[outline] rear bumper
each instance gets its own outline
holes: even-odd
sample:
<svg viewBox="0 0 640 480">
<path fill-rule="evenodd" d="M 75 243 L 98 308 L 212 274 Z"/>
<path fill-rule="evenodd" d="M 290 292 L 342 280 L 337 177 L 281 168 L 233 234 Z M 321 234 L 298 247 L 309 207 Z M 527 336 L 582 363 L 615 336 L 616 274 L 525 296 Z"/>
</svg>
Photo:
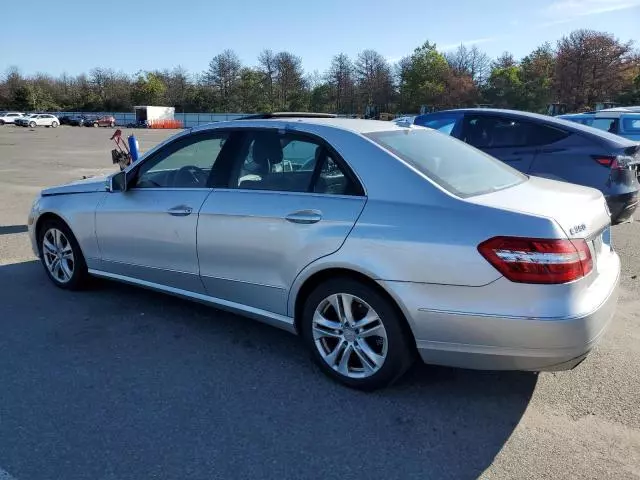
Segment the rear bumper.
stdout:
<svg viewBox="0 0 640 480">
<path fill-rule="evenodd" d="M 480 310 L 493 302 L 497 304 L 508 294 L 500 280 L 484 287 L 446 287 L 459 290 L 458 294 L 446 294 L 451 299 L 459 298 L 467 310 L 426 307 L 434 290 L 432 285 L 398 282 L 381 282 L 401 304 L 415 338 L 418 351 L 424 363 L 483 370 L 513 370 L 550 371 L 571 369 L 581 362 L 602 337 L 615 311 L 618 295 L 617 288 L 619 280 L 620 264 L 618 257 L 612 253 L 615 258 L 614 264 L 587 288 L 581 297 L 585 300 L 577 302 L 569 298 L 565 302 L 570 310 L 576 305 L 585 310 L 551 317 L 526 316 L 526 311 L 536 311 L 536 305 L 526 303 L 541 301 L 537 295 L 522 299 L 522 316 L 471 312 L 462 296 L 485 298 Z M 464 290 L 481 290 L 466 296 Z"/>
<path fill-rule="evenodd" d="M 629 193 L 607 196 L 607 202 L 611 215 L 611 220 L 612 224 L 618 224 L 629 220 L 633 215 L 638 205 L 639 200 L 637 191 Z"/>
</svg>

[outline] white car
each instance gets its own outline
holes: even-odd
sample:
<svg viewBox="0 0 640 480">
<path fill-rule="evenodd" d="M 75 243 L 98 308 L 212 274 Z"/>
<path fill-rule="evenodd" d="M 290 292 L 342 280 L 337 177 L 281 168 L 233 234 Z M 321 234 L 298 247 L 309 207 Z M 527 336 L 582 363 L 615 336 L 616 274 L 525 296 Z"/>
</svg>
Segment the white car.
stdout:
<svg viewBox="0 0 640 480">
<path fill-rule="evenodd" d="M 50 114 L 34 114 L 27 117 L 23 117 L 16 123 L 23 126 L 27 126 L 33 128 L 37 126 L 45 126 L 54 128 L 58 127 L 60 123 L 59 119 L 55 116 Z"/>
<path fill-rule="evenodd" d="M 15 119 L 24 116 L 24 113 L 18 112 L 0 112 L 0 125 L 9 124 L 13 124 L 15 121 Z"/>
</svg>

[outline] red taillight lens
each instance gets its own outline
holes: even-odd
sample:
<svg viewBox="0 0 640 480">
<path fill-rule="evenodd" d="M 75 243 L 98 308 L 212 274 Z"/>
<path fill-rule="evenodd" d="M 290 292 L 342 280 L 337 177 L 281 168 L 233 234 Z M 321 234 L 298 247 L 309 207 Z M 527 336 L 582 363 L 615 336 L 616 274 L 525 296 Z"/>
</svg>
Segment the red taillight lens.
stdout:
<svg viewBox="0 0 640 480">
<path fill-rule="evenodd" d="M 614 169 L 620 168 L 617 161 L 617 157 L 615 156 L 609 156 L 595 155 L 591 157 L 600 165 Z"/>
<path fill-rule="evenodd" d="M 554 284 L 571 282 L 587 275 L 593 269 L 593 262 L 589 248 L 585 240 L 579 239 L 573 240 L 535 239 L 515 237 L 494 237 L 482 243 L 478 247 L 479 252 L 504 276 L 511 281 L 524 283 Z"/>
</svg>

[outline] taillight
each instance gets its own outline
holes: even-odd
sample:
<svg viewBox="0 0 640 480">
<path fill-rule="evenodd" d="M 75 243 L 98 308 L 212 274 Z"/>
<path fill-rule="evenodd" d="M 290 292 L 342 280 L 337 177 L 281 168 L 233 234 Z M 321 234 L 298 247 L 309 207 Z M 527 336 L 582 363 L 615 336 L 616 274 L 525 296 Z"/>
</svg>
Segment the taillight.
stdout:
<svg viewBox="0 0 640 480">
<path fill-rule="evenodd" d="M 568 240 L 552 239 L 538 239 L 514 237 L 494 237 L 480 244 L 478 250 L 500 273 L 513 282 L 526 283 L 551 284 L 567 283 L 586 276 L 593 269 L 593 262 L 589 248 L 585 240 L 581 239 Z"/>
<path fill-rule="evenodd" d="M 593 155 L 592 158 L 600 165 L 614 169 L 618 168 L 618 164 L 616 156 Z"/>
</svg>

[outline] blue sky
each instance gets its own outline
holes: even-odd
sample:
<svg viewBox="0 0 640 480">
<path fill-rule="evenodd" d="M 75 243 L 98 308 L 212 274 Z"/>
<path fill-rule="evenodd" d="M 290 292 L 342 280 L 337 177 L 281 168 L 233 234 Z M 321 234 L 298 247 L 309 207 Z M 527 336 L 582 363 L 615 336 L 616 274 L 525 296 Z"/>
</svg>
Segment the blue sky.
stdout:
<svg viewBox="0 0 640 480">
<path fill-rule="evenodd" d="M 640 0 L 421 0 L 321 0 L 234 0 L 230 1 L 212 0 L 112 0 L 108 1 L 78 0 L 0 0 L 1 35 L 0 48 L 0 74 L 14 64 L 24 73 L 46 72 L 53 74 L 87 72 L 95 66 L 110 67 L 127 73 L 181 65 L 192 73 L 205 70 L 210 59 L 225 48 L 235 49 L 245 65 L 255 65 L 258 53 L 265 48 L 290 51 L 302 57 L 306 72 L 326 70 L 334 53 L 344 52 L 353 57 L 362 49 L 373 48 L 393 62 L 427 40 L 435 42 L 441 50 L 451 49 L 460 44 L 475 44 L 493 57 L 509 49 L 518 59 L 546 40 L 553 42 L 574 29 L 587 28 L 611 32 L 622 40 L 636 40 L 636 46 L 640 48 Z"/>
</svg>

